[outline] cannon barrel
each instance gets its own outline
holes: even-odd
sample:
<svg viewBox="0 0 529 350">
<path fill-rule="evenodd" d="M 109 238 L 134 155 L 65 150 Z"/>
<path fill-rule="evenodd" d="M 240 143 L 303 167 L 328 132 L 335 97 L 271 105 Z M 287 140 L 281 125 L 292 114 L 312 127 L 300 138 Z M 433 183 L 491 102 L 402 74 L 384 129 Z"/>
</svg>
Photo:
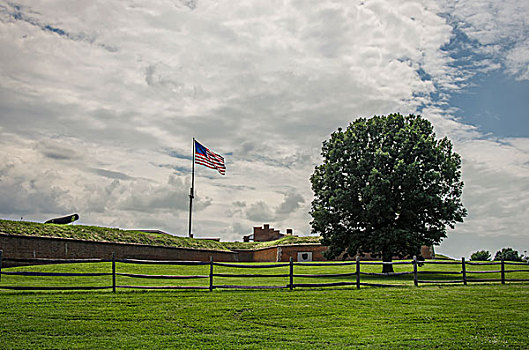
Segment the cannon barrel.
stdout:
<svg viewBox="0 0 529 350">
<path fill-rule="evenodd" d="M 71 215 L 65 216 L 63 217 L 53 218 L 46 221 L 45 224 L 68 224 L 75 221 L 79 219 L 79 215 L 77 214 L 73 214 Z"/>
</svg>

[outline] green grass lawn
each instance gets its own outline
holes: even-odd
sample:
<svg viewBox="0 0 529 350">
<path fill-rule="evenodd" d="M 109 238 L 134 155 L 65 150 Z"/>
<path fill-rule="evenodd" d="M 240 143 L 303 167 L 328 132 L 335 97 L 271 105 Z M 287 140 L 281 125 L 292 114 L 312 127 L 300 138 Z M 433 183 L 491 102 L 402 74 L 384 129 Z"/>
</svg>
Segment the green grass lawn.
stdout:
<svg viewBox="0 0 529 350">
<path fill-rule="evenodd" d="M 368 347 L 375 348 L 399 348 L 408 347 L 453 349 L 458 348 L 527 348 L 529 329 L 529 288 L 525 285 L 478 285 L 469 287 L 461 286 L 382 289 L 378 288 L 352 289 L 244 291 L 184 292 L 126 291 L 115 294 L 108 292 L 3 292 L 0 297 L 0 348 L 260 348 L 287 349 Z"/>
<path fill-rule="evenodd" d="M 388 278 L 362 276 L 362 281 L 368 278 L 374 282 L 403 284 L 401 288 L 362 287 L 359 291 L 353 287 L 284 290 L 259 290 L 255 291 L 218 289 L 213 291 L 154 291 L 119 289 L 115 294 L 108 290 L 99 291 L 35 292 L 0 290 L 0 348 L 175 348 L 246 349 L 269 348 L 275 349 L 340 348 L 440 348 L 444 349 L 471 348 L 525 349 L 529 341 L 529 283 L 473 284 L 467 286 L 438 286 L 426 285 L 414 288 L 411 275 Z M 0 285 L 94 285 L 111 285 L 111 276 L 91 277 L 34 277 L 3 275 Z M 183 266 L 137 265 L 117 263 L 117 272 L 183 275 L 208 275 L 209 266 Z M 111 263 L 34 266 L 3 269 L 3 271 L 91 272 L 111 272 Z M 190 280 L 142 280 L 118 276 L 118 284 L 161 285 L 208 285 L 208 279 Z M 215 284 L 288 284 L 288 277 L 276 277 L 269 279 L 215 277 Z M 354 271 L 354 266 L 309 267 L 295 266 L 295 273 L 334 273 Z M 288 267 L 249 270 L 215 266 L 215 273 L 288 273 Z M 450 265 L 425 265 L 422 269 L 450 271 L 459 267 Z M 380 271 L 380 266 L 362 266 L 362 271 Z M 317 281 L 309 278 L 296 278 L 295 283 Z M 323 281 L 337 281 L 337 278 L 327 278 Z M 411 268 L 398 265 L 397 270 Z"/>
</svg>

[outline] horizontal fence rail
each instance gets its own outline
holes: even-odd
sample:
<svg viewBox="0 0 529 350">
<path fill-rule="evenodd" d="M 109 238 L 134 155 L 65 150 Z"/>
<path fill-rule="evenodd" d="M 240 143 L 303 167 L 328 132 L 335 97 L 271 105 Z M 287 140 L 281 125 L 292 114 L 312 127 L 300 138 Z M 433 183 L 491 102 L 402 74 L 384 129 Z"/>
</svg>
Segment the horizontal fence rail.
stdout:
<svg viewBox="0 0 529 350">
<path fill-rule="evenodd" d="M 459 261 L 420 261 L 415 257 L 410 261 L 381 262 L 377 261 L 360 261 L 358 257 L 356 261 L 338 262 L 294 262 L 291 257 L 289 263 L 244 264 L 223 262 L 205 261 L 152 260 L 116 258 L 113 254 L 112 259 L 86 259 L 2 258 L 2 252 L 0 249 L 0 289 L 17 290 L 98 290 L 111 289 L 115 293 L 117 289 L 190 290 L 238 289 L 279 289 L 341 287 L 349 286 L 358 288 L 362 286 L 381 287 L 401 287 L 407 285 L 401 282 L 409 282 L 412 275 L 414 285 L 425 284 L 465 284 L 479 282 L 528 282 L 529 278 L 507 278 L 507 274 L 516 273 L 522 274 L 529 272 L 529 264 L 503 261 L 481 262 L 466 262 L 464 257 Z M 94 286 L 86 285 L 76 285 L 54 286 L 50 285 L 32 286 L 7 285 L 2 282 L 2 276 L 39 277 L 67 277 L 74 278 L 111 276 L 111 284 Z M 111 263 L 111 272 L 50 272 L 28 271 L 2 271 L 2 262 L 8 262 L 38 264 L 52 264 Z M 131 272 L 117 272 L 117 263 L 133 265 L 203 266 L 209 268 L 209 273 L 196 274 L 197 270 L 190 267 L 195 273 L 187 274 L 154 274 Z M 208 280 L 207 285 L 133 285 L 116 283 L 119 276 L 121 281 L 126 278 L 149 280 Z M 410 265 L 413 271 L 400 271 L 389 273 L 362 271 L 362 265 L 366 267 L 375 266 L 397 265 L 403 268 Z M 453 265 L 456 270 L 448 271 L 426 269 L 427 265 Z M 226 272 L 232 269 L 269 269 L 263 273 L 248 273 Z M 499 269 L 489 270 L 468 270 L 473 266 L 482 267 L 499 265 Z M 256 282 L 268 278 L 275 280 L 271 283 L 245 285 L 244 281 Z M 340 272 L 333 271 L 328 273 L 321 272 L 325 267 L 338 267 L 346 271 Z M 372 278 L 389 278 L 400 283 L 380 283 Z M 484 274 L 499 274 L 501 278 L 477 278 L 470 275 L 482 276 Z M 224 279 L 242 279 L 244 283 L 218 283 Z M 294 270 L 314 268 L 320 268 L 319 273 L 309 273 Z M 319 283 L 304 282 L 303 279 L 327 279 Z M 506 266 L 518 266 L 507 270 Z"/>
<path fill-rule="evenodd" d="M 292 276 L 296 277 L 313 278 L 333 277 L 342 277 L 355 276 L 356 274 L 356 272 L 353 272 L 349 273 L 343 273 L 323 274 L 295 274 Z"/>
<path fill-rule="evenodd" d="M 202 286 L 148 286 L 128 285 L 118 285 L 115 287 L 119 288 L 140 289 L 177 289 L 181 290 L 192 289 L 206 290 L 210 288 Z"/>
<path fill-rule="evenodd" d="M 212 264 L 216 266 L 232 267 L 237 268 L 272 268 L 289 266 L 289 264 L 287 263 L 270 264 L 262 265 L 241 264 L 226 263 L 213 262 Z"/>
<path fill-rule="evenodd" d="M 222 273 L 215 273 L 211 276 L 220 277 L 241 278 L 245 278 L 262 277 L 266 278 L 267 277 L 288 277 L 291 275 L 287 274 L 242 274 Z"/>
<path fill-rule="evenodd" d="M 327 283 L 298 283 L 294 284 L 294 287 L 332 287 L 341 286 L 356 285 L 356 282 L 331 282 Z"/>
<path fill-rule="evenodd" d="M 406 272 L 401 272 L 385 273 L 367 272 L 360 272 L 360 275 L 371 276 L 381 276 L 386 277 L 395 276 L 406 275 L 410 275 L 414 273 L 413 271 L 404 271 Z"/>
<path fill-rule="evenodd" d="M 409 264 L 412 262 L 404 261 L 389 262 L 377 261 L 362 261 L 361 264 L 366 265 L 398 265 L 405 264 L 403 265 Z"/>
<path fill-rule="evenodd" d="M 129 259 L 115 259 L 115 262 L 117 262 L 135 264 L 144 264 L 167 265 L 208 265 L 209 263 L 210 262 L 196 261 L 180 261 L 176 260 L 172 261 L 172 260 L 168 261 L 164 260 L 151 260 Z"/>
<path fill-rule="evenodd" d="M 18 290 L 62 290 L 60 291 L 69 290 L 94 290 L 109 289 L 113 287 L 111 286 L 56 286 L 58 287 L 52 286 L 0 286 L 1 289 Z"/>
<path fill-rule="evenodd" d="M 281 289 L 288 288 L 288 286 L 283 286 L 265 285 L 261 286 L 245 285 L 217 285 L 213 287 L 215 288 L 230 289 Z"/>
<path fill-rule="evenodd" d="M 112 275 L 112 273 L 58 273 L 42 272 L 12 271 L 14 272 L 8 271 L 4 272 L 1 273 L 4 275 L 8 275 L 31 276 L 40 276 L 38 277 L 47 276 L 61 277 L 82 276 L 105 276 Z"/>
<path fill-rule="evenodd" d="M 297 262 L 296 265 L 299 266 L 329 266 L 329 262 L 311 263 L 313 262 Z M 332 262 L 333 266 L 337 266 L 354 265 L 357 263 L 355 262 Z"/>
<path fill-rule="evenodd" d="M 94 259 L 96 258 L 88 259 L 60 259 L 38 258 L 10 258 L 6 259 L 3 259 L 3 261 L 17 262 L 22 263 L 27 263 L 50 264 L 55 264 L 76 263 L 86 263 L 107 262 L 111 262 L 111 259 Z"/>
<path fill-rule="evenodd" d="M 209 278 L 209 275 L 152 275 L 144 274 L 124 273 L 116 273 L 117 276 L 123 276 L 135 278 L 161 279 L 194 279 Z"/>
</svg>

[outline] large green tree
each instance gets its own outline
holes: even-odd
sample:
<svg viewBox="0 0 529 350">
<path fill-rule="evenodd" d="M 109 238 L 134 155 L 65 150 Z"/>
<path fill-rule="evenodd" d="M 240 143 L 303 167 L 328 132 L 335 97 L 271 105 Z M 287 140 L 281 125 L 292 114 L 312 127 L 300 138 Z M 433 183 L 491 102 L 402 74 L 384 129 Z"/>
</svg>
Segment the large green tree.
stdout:
<svg viewBox="0 0 529 350">
<path fill-rule="evenodd" d="M 446 235 L 447 226 L 453 228 L 456 222 L 462 222 L 467 213 L 461 202 L 463 183 L 461 179 L 461 157 L 453 151 L 451 142 L 448 138 L 437 139 L 430 122 L 420 116 L 393 114 L 386 116 L 375 116 L 368 119 L 360 118 L 351 123 L 346 130 L 338 129 L 322 146 L 323 164 L 316 167 L 311 179 L 314 196 L 311 213 L 313 219 L 311 223 L 313 232 L 321 234 L 323 244 L 328 246 L 327 258 L 354 256 L 369 253 L 389 263 L 394 256 L 420 256 L 420 246 L 439 244 Z M 393 272 L 392 265 L 384 265 L 383 272 Z"/>
</svg>

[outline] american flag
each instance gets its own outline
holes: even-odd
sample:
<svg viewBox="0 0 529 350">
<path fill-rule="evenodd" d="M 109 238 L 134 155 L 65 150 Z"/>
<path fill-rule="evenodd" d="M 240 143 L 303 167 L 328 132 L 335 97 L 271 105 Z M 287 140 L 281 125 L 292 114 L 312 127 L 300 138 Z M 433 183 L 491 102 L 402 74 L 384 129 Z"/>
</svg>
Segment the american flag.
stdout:
<svg viewBox="0 0 529 350">
<path fill-rule="evenodd" d="M 200 144 L 199 142 L 195 141 L 195 163 L 198 164 L 203 165 L 207 167 L 212 169 L 216 169 L 221 175 L 225 175 L 226 169 L 224 162 L 224 158 L 221 156 L 211 151 L 207 148 Z"/>
</svg>

